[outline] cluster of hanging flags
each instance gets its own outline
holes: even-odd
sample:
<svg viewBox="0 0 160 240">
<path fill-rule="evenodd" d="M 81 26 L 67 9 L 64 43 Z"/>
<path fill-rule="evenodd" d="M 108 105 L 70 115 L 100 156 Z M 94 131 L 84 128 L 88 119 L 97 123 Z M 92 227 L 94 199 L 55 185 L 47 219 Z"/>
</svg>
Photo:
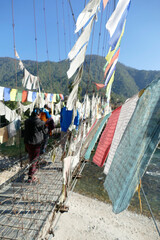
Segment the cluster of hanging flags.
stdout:
<svg viewBox="0 0 160 240">
<path fill-rule="evenodd" d="M 104 84 L 96 83 L 97 91 L 98 89 L 106 87 L 106 98 L 110 98 L 111 89 L 114 79 L 115 71 L 117 62 L 119 57 L 121 40 L 124 33 L 126 21 L 126 18 L 130 7 L 131 1 L 132 0 L 119 0 L 115 9 L 106 24 L 106 28 L 108 31 L 110 36 L 109 43 L 109 50 L 105 59 L 107 61 L 104 67 L 103 67 L 105 83 Z M 109 0 L 103 0 L 103 7 L 105 8 Z"/>
<path fill-rule="evenodd" d="M 38 95 L 40 94 L 41 96 L 45 101 L 46 98 L 48 102 L 56 102 L 60 100 L 64 100 L 64 98 L 63 94 L 58 94 L 46 93 L 42 93 L 30 91 L 15 89 L 8 88 L 6 87 L 1 87 L 0 85 L 0 101 L 15 101 L 26 102 L 26 101 L 30 102 L 34 102 Z"/>
<path fill-rule="evenodd" d="M 76 22 L 76 26 L 75 33 L 78 33 L 82 28 L 82 32 L 79 37 L 75 44 L 69 53 L 68 57 L 70 61 L 70 66 L 67 72 L 68 79 L 72 77 L 78 68 L 80 68 L 74 80 L 72 93 L 69 100 L 68 106 L 73 110 L 73 103 L 70 107 L 70 102 L 76 98 L 79 84 L 81 80 L 82 72 L 82 66 L 85 59 L 85 56 L 93 24 L 94 20 L 97 19 L 97 14 L 100 9 L 101 0 L 90 0 L 86 6 L 83 10 L 79 15 Z M 106 93 L 107 99 L 110 99 L 111 88 L 114 80 L 115 71 L 120 51 L 121 38 L 123 37 L 126 22 L 126 18 L 131 4 L 131 0 L 119 0 L 115 9 L 106 24 L 106 28 L 108 31 L 110 36 L 109 43 L 109 50 L 106 59 L 107 61 L 103 69 L 104 71 L 104 75 L 105 83 L 103 84 L 95 83 L 98 89 L 106 87 Z M 103 8 L 105 8 L 109 0 L 103 0 Z"/>
<path fill-rule="evenodd" d="M 73 110 L 73 116 L 75 113 L 75 107 L 77 99 L 78 87 L 82 77 L 83 69 L 83 63 L 85 59 L 85 56 L 90 36 L 93 25 L 94 20 L 97 18 L 97 13 L 100 8 L 100 4 L 101 0 L 90 0 L 84 9 L 79 15 L 76 22 L 76 26 L 75 33 L 80 34 L 78 33 L 81 29 L 83 31 L 82 32 L 79 37 L 75 44 L 71 50 L 68 54 L 68 57 L 70 61 L 70 65 L 69 69 L 67 72 L 68 79 L 72 77 L 78 68 L 78 71 L 76 75 L 72 85 L 73 87 L 72 92 L 71 92 L 67 101 L 67 109 L 69 110 Z"/>
<path fill-rule="evenodd" d="M 127 208 L 142 177 L 145 172 L 155 150 L 160 140 L 160 79 L 156 79 L 145 89 L 141 90 L 138 94 L 127 100 L 124 104 L 113 111 L 104 118 L 103 119 L 97 131 L 89 145 L 85 155 L 85 159 L 89 159 L 92 150 L 106 122 L 106 125 L 101 136 L 94 156 L 93 157 L 93 162 L 102 168 L 105 164 L 104 171 L 106 175 L 104 186 L 108 193 L 110 199 L 113 205 L 113 210 L 115 213 L 119 213 Z"/>
<path fill-rule="evenodd" d="M 83 63 L 85 59 L 85 55 L 91 32 L 94 20 L 95 20 L 97 12 L 99 8 L 101 0 L 90 0 L 89 2 L 84 9 L 77 18 L 76 27 L 75 33 L 78 33 L 85 25 L 88 21 L 90 21 L 89 22 L 82 32 L 72 49 L 69 53 L 68 56 L 69 60 L 71 61 L 69 70 L 67 72 L 68 78 L 71 78 L 76 71 Z"/>
</svg>

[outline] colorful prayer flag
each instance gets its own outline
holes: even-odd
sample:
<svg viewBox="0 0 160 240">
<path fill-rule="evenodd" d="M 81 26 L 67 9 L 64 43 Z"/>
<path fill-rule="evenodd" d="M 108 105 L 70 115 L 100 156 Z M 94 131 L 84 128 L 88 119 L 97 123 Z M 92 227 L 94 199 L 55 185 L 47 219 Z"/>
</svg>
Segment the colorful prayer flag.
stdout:
<svg viewBox="0 0 160 240">
<path fill-rule="evenodd" d="M 117 4 L 116 8 L 109 19 L 106 24 L 106 28 L 109 32 L 110 33 L 110 37 L 112 37 L 120 20 L 124 12 L 128 6 L 131 0 L 119 0 L 118 4 Z"/>
</svg>

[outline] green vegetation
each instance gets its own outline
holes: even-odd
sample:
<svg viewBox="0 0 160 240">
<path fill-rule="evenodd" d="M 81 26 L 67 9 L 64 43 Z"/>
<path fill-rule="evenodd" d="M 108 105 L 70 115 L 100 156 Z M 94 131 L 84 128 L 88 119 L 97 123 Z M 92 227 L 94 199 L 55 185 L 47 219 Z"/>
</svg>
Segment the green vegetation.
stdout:
<svg viewBox="0 0 160 240">
<path fill-rule="evenodd" d="M 160 77 L 160 71 L 152 71 L 138 70 L 124 65 L 120 63 L 117 63 L 116 71 L 115 76 L 115 80 L 113 84 L 111 101 L 116 107 L 120 103 L 124 102 L 125 99 L 130 97 L 137 93 L 141 89 L 146 87 L 149 83 L 155 79 Z M 64 60 L 59 62 L 39 62 L 38 65 L 39 75 L 42 89 L 46 92 L 61 93 L 65 95 L 69 95 L 69 87 L 74 80 L 74 76 L 69 80 L 66 73 L 69 68 L 69 61 Z M 97 92 L 94 82 L 100 83 L 104 83 L 103 74 L 103 67 L 106 62 L 105 58 L 100 56 L 94 55 L 88 56 L 87 55 L 85 60 L 84 69 L 82 79 L 80 86 L 79 92 L 82 98 L 86 92 L 91 96 L 93 92 Z M 14 59 L 9 58 L 0 58 L 0 86 L 16 88 L 16 80 L 15 72 Z M 28 61 L 23 61 L 24 66 L 28 71 L 34 75 L 37 75 L 37 65 L 35 61 L 26 60 Z M 23 71 L 18 69 L 18 60 L 17 63 L 17 88 L 23 89 L 22 85 Z M 105 88 L 98 91 L 101 96 L 105 96 Z"/>
</svg>

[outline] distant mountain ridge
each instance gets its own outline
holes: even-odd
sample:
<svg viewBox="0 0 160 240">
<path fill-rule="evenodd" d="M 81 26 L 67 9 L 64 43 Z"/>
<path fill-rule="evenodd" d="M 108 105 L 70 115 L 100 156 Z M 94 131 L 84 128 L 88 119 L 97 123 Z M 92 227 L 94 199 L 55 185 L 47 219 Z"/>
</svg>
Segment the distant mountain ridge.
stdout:
<svg viewBox="0 0 160 240">
<path fill-rule="evenodd" d="M 140 90 L 148 85 L 152 81 L 157 78 L 160 78 L 160 71 L 152 71 L 138 70 L 124 65 L 118 62 L 116 68 L 115 78 L 112 89 L 114 93 L 124 97 L 125 99 L 132 96 Z M 38 65 L 39 76 L 41 81 L 42 86 L 45 92 L 61 93 L 68 96 L 68 85 L 73 81 L 74 77 L 68 80 L 66 72 L 69 68 L 69 60 L 64 60 L 59 62 L 39 62 Z M 96 90 L 94 82 L 100 83 L 104 83 L 103 74 L 103 67 L 107 61 L 103 57 L 95 55 L 87 55 L 85 60 L 82 80 L 80 85 L 82 89 L 82 97 L 86 93 L 86 89 L 89 94 Z M 0 86 L 16 88 L 15 66 L 14 59 L 6 57 L 0 57 Z M 37 75 L 37 65 L 36 61 L 26 60 L 22 62 L 28 71 L 34 75 Z M 18 60 L 17 63 L 17 88 L 23 89 L 22 84 L 23 72 L 18 69 Z M 104 95 L 104 89 L 100 90 L 100 94 Z"/>
</svg>

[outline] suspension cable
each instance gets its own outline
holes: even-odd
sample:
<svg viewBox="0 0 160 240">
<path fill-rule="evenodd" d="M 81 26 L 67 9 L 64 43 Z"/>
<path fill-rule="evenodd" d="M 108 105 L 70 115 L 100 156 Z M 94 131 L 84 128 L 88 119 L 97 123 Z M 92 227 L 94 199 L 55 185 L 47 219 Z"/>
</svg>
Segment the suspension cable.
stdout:
<svg viewBox="0 0 160 240">
<path fill-rule="evenodd" d="M 99 35 L 98 44 L 97 51 L 97 55 L 99 55 L 99 51 L 100 43 L 101 35 L 102 25 L 103 11 L 103 6 L 102 4 L 101 17 L 100 26 Z"/>
<path fill-rule="evenodd" d="M 61 60 L 60 55 L 60 44 L 59 31 L 59 26 L 58 13 L 58 5 L 57 0 L 56 1 L 56 8 L 57 22 L 57 32 L 58 42 L 58 46 L 59 58 L 59 62 Z"/>
<path fill-rule="evenodd" d="M 76 22 L 73 10 L 70 0 L 68 0 L 72 14 L 73 19 L 76 26 Z"/>
<path fill-rule="evenodd" d="M 88 92 L 89 82 L 91 77 L 89 73 L 90 73 L 91 62 L 92 54 L 93 44 L 94 34 L 95 26 L 95 22 L 94 20 L 93 29 L 92 35 L 91 48 L 90 54 L 89 65 L 88 74 L 88 78 L 86 92 Z"/>
<path fill-rule="evenodd" d="M 107 46 L 106 42 L 107 43 L 108 31 L 104 31 L 103 40 L 102 55 L 103 56 L 105 56 L 106 48 L 106 44 Z M 105 24 L 107 22 L 110 10 L 111 6 L 110 1 L 107 5 L 107 9 L 106 13 Z"/>
<path fill-rule="evenodd" d="M 68 6 L 67 10 L 68 8 L 68 19 L 69 33 L 69 46 L 71 50 L 71 35 L 70 24 L 70 20 L 69 9 L 69 5 L 66 6 Z"/>
<path fill-rule="evenodd" d="M 64 31 L 64 35 L 65 49 L 65 58 L 67 56 L 66 43 L 66 33 L 65 24 L 65 20 L 64 15 L 65 17 L 64 12 L 64 0 L 62 0 L 62 4 L 63 16 L 63 23 Z"/>
<path fill-rule="evenodd" d="M 97 54 L 96 65 L 98 65 L 98 59 L 99 53 L 100 43 L 101 37 L 102 25 L 103 11 L 103 5 L 102 3 L 101 12 L 101 19 L 100 23 L 99 36 L 98 41 Z M 97 74 L 97 70 L 95 76 L 95 80 L 97 83 L 97 78 L 98 78 Z"/>
<path fill-rule="evenodd" d="M 37 43 L 37 38 L 36 25 L 36 21 L 35 8 L 35 0 L 33 0 L 34 16 L 34 20 L 35 30 L 35 41 L 36 51 L 36 55 L 37 69 L 37 77 L 38 75 L 38 56 Z"/>
<path fill-rule="evenodd" d="M 47 31 L 46 21 L 45 6 L 45 0 L 43 0 L 43 4 L 44 16 L 45 32 L 46 46 L 46 51 L 48 62 L 49 77 L 50 83 L 51 81 L 51 75 L 50 64 L 49 57 L 48 46 Z"/>
<path fill-rule="evenodd" d="M 15 55 L 16 51 L 15 44 L 15 33 L 14 28 L 15 26 L 14 21 L 14 17 L 13 4 L 13 0 L 12 1 L 12 21 L 13 33 L 13 37 L 14 51 L 14 59 L 15 71 L 16 85 L 16 89 L 17 87 L 17 68 Z"/>
</svg>

